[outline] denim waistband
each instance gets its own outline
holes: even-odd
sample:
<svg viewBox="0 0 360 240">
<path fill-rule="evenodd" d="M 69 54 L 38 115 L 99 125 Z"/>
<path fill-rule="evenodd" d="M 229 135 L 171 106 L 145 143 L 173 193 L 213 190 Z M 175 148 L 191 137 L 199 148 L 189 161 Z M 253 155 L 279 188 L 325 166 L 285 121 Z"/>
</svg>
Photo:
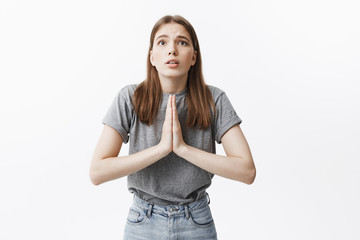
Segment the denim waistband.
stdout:
<svg viewBox="0 0 360 240">
<path fill-rule="evenodd" d="M 183 205 L 167 205 L 167 206 L 155 204 L 152 203 L 144 200 L 134 194 L 134 204 L 143 209 L 147 211 L 148 218 L 149 217 L 150 217 L 152 213 L 156 213 L 169 216 L 172 215 L 180 215 L 185 213 L 188 219 L 189 211 L 194 210 L 203 206 L 209 204 L 210 201 L 208 199 L 208 194 L 204 197 L 196 201 Z"/>
</svg>

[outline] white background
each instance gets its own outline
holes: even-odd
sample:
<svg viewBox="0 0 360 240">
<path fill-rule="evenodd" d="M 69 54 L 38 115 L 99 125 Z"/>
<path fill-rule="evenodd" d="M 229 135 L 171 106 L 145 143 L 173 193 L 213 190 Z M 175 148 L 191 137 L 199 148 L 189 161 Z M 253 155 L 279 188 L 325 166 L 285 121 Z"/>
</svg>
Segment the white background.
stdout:
<svg viewBox="0 0 360 240">
<path fill-rule="evenodd" d="M 203 68 L 206 82 L 224 89 L 238 114 L 243 120 L 241 126 L 250 145 L 257 169 L 257 178 L 252 186 L 215 176 L 209 192 L 219 239 L 274 239 L 278 240 L 299 239 L 360 239 L 360 162 L 359 145 L 360 99 L 359 95 L 360 65 L 360 10 L 357 1 L 306 0 L 300 1 L 185 1 L 87 1 L 83 0 L 51 1 L 12 1 L 0 2 L 0 152 L 0 239 L 121 239 L 132 197 L 127 191 L 125 178 L 94 187 L 88 177 L 89 163 L 102 127 L 101 122 L 118 90 L 127 84 L 141 82 L 145 77 L 146 57 L 151 29 L 157 20 L 167 14 L 180 14 L 190 21 L 198 34 L 203 58 Z M 128 145 L 124 145 L 121 154 L 127 154 Z M 217 152 L 223 153 L 221 145 Z"/>
</svg>

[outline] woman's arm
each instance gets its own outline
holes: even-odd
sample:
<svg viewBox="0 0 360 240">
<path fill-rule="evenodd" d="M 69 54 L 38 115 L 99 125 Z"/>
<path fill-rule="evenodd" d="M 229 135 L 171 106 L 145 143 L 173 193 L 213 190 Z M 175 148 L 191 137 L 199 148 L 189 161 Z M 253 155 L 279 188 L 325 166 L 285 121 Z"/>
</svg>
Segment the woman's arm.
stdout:
<svg viewBox="0 0 360 240">
<path fill-rule="evenodd" d="M 225 133 L 221 139 L 225 151 L 227 156 L 218 155 L 197 149 L 184 143 L 182 136 L 181 127 L 179 122 L 175 103 L 173 103 L 173 125 L 173 150 L 176 154 L 197 166 L 214 174 L 227 178 L 243 182 L 247 184 L 252 184 L 256 175 L 256 170 L 249 147 L 241 128 L 237 125 L 234 126 Z"/>
<path fill-rule="evenodd" d="M 185 144 L 179 151 L 173 151 L 181 157 L 203 169 L 214 174 L 227 178 L 239 181 L 248 184 L 252 184 L 255 178 L 256 170 L 247 142 L 239 126 L 237 124 L 225 133 L 221 140 L 227 156 L 223 156 L 203 151 Z"/>
<path fill-rule="evenodd" d="M 171 115 L 171 102 L 169 98 L 165 121 L 164 121 L 161 140 L 159 144 L 147 149 L 131 155 L 118 157 L 123 141 L 121 135 L 114 129 L 106 125 L 104 127 L 91 161 L 89 174 L 91 180 L 94 185 L 98 185 L 102 183 L 129 175 L 146 167 L 159 160 L 169 154 L 172 150 L 172 137 L 171 130 L 172 126 Z"/>
</svg>

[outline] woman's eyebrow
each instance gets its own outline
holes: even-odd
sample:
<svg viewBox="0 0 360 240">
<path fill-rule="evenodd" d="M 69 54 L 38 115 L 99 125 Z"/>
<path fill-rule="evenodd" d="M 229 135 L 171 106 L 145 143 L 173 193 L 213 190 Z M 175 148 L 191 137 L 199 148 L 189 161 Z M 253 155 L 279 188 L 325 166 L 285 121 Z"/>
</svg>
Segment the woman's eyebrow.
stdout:
<svg viewBox="0 0 360 240">
<path fill-rule="evenodd" d="M 182 35 L 179 35 L 175 38 L 179 38 L 184 39 L 190 42 L 190 41 L 186 36 Z M 169 36 L 165 34 L 163 34 L 159 36 L 156 38 L 156 40 L 160 38 L 169 38 Z"/>
</svg>

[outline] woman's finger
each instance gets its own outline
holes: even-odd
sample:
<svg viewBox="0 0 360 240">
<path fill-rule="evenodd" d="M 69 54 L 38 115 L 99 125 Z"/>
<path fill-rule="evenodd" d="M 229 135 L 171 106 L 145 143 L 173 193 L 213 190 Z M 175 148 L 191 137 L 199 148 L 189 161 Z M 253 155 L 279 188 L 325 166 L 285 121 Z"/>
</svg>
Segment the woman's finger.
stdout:
<svg viewBox="0 0 360 240">
<path fill-rule="evenodd" d="M 173 125 L 177 125 L 178 121 L 178 114 L 176 104 L 176 96 L 174 96 L 176 95 L 172 96 L 172 105 L 173 121 Z"/>
<path fill-rule="evenodd" d="M 174 134 L 180 134 L 181 132 L 180 121 L 179 123 L 178 113 L 176 105 L 176 98 L 177 97 L 173 96 L 172 103 L 173 122 L 173 130 Z"/>
<path fill-rule="evenodd" d="M 171 96 L 169 96 L 166 110 L 165 121 L 171 121 L 172 119 L 172 103 L 171 99 L 172 100 Z"/>
<path fill-rule="evenodd" d="M 163 147 L 164 150 L 170 153 L 172 150 L 172 127 L 173 129 L 172 122 L 172 112 L 171 103 L 172 105 L 171 97 L 169 97 L 166 110 L 164 123 L 163 124 L 161 139 L 159 144 Z"/>
</svg>

